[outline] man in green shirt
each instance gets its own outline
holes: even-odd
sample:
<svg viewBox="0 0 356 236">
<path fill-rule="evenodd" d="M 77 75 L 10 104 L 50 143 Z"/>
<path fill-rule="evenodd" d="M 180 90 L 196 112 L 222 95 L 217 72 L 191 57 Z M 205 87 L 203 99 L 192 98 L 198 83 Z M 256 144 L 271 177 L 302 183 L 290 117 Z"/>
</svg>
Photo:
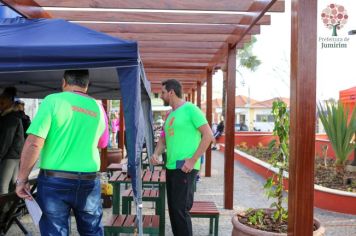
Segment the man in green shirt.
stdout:
<svg viewBox="0 0 356 236">
<path fill-rule="evenodd" d="M 28 176 L 40 154 L 40 173 L 38 177 L 37 200 L 43 213 L 39 223 L 41 235 L 48 236 L 65 236 L 69 234 L 70 211 L 73 210 L 77 223 L 77 228 L 80 235 L 103 235 L 103 228 L 101 223 L 102 211 L 100 194 L 101 190 L 99 177 L 97 173 L 100 167 L 100 160 L 98 148 L 105 148 L 109 140 L 107 118 L 102 106 L 86 94 L 89 82 L 89 70 L 71 70 L 65 72 L 62 84 L 63 92 L 49 95 L 43 101 L 36 116 L 27 131 L 28 136 L 21 155 L 20 170 L 16 183 L 16 194 L 22 198 L 30 198 L 29 193 Z"/>
<path fill-rule="evenodd" d="M 164 132 L 162 133 L 151 159 L 151 164 L 158 164 L 158 158 L 166 146 L 167 152 L 167 160 L 166 164 L 167 172 L 166 178 L 167 182 L 167 196 L 169 212 L 173 234 L 176 236 L 192 236 L 192 225 L 189 211 L 193 205 L 194 195 L 193 185 L 200 166 L 200 158 L 214 139 L 210 128 L 205 117 L 199 108 L 193 104 L 182 100 L 182 89 L 181 85 L 177 80 L 171 79 L 162 83 L 162 92 L 161 97 L 166 106 L 171 106 L 172 110 L 165 121 L 164 128 Z"/>
</svg>

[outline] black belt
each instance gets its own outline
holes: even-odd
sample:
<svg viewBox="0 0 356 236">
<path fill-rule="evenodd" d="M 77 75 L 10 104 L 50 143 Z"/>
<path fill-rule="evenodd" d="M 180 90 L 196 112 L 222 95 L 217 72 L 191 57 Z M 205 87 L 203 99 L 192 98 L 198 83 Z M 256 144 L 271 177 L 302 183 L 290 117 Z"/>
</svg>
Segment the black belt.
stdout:
<svg viewBox="0 0 356 236">
<path fill-rule="evenodd" d="M 92 173 L 74 172 L 65 172 L 57 171 L 45 170 L 41 169 L 40 172 L 40 174 L 51 177 L 55 177 L 68 179 L 83 180 L 93 180 L 100 176 L 100 173 Z"/>
</svg>

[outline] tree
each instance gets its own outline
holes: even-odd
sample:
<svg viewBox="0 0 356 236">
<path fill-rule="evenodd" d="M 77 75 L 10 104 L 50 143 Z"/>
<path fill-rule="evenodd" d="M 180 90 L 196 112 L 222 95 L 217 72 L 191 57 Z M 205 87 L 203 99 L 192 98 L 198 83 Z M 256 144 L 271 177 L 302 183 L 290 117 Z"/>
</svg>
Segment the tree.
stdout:
<svg viewBox="0 0 356 236">
<path fill-rule="evenodd" d="M 343 5 L 333 4 L 329 4 L 322 12 L 321 17 L 324 24 L 327 28 L 332 29 L 332 36 L 337 36 L 337 30 L 341 29 L 347 22 L 348 18 L 348 15 L 346 10 Z"/>
<path fill-rule="evenodd" d="M 243 48 L 239 50 L 237 54 L 238 66 L 236 71 L 242 76 L 242 74 L 239 70 L 239 68 L 245 68 L 253 72 L 257 70 L 261 62 L 252 52 L 253 46 L 257 41 L 256 37 L 252 36 L 251 41 L 245 44 Z M 226 82 L 224 78 L 223 82 L 222 103 L 222 115 L 225 119 L 226 99 Z"/>
</svg>

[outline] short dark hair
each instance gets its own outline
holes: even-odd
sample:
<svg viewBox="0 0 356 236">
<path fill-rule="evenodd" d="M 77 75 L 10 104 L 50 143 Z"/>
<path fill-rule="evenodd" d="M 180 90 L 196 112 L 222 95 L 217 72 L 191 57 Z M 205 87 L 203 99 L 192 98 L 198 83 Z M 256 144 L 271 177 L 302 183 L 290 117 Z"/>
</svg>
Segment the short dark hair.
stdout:
<svg viewBox="0 0 356 236">
<path fill-rule="evenodd" d="M 89 83 L 89 71 L 87 70 L 66 70 L 64 73 L 64 80 L 65 80 L 67 84 L 79 86 L 79 87 L 84 88 L 88 87 Z"/>
<path fill-rule="evenodd" d="M 5 87 L 1 95 L 0 96 L 1 99 L 7 99 L 11 101 L 12 102 L 14 102 L 17 95 L 17 89 L 14 87 Z"/>
<path fill-rule="evenodd" d="M 173 90 L 175 93 L 177 97 L 182 98 L 182 86 L 178 80 L 174 79 L 170 79 L 168 80 L 167 80 L 163 82 L 162 81 L 162 86 L 166 86 L 165 87 L 167 91 Z"/>
</svg>

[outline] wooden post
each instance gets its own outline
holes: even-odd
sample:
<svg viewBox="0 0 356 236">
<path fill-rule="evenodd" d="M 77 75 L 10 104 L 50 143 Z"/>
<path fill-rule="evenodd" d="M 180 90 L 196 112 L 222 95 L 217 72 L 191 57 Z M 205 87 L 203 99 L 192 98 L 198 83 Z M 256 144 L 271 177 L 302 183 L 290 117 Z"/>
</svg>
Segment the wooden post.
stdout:
<svg viewBox="0 0 356 236">
<path fill-rule="evenodd" d="M 227 95 L 226 109 L 225 124 L 225 149 L 224 182 L 224 209 L 233 209 L 234 169 L 234 139 L 235 134 L 234 130 L 235 122 L 235 97 L 236 75 L 236 46 L 229 45 L 228 56 L 227 81 L 227 85 L 226 89 Z"/>
<path fill-rule="evenodd" d="M 101 162 L 100 171 L 103 172 L 105 172 L 108 165 L 108 160 L 107 147 L 101 149 L 101 156 L 100 154 Z M 108 100 L 104 99 L 103 101 L 102 99 L 102 104 L 106 114 L 108 114 Z"/>
<path fill-rule="evenodd" d="M 120 109 L 119 120 L 120 118 L 119 127 L 119 147 L 122 151 L 122 158 L 124 158 L 124 144 L 125 138 L 124 140 L 125 135 L 124 130 L 124 117 L 123 106 L 123 102 L 121 98 L 120 103 Z"/>
<path fill-rule="evenodd" d="M 192 102 L 191 95 L 190 91 L 187 96 L 188 97 L 188 101 L 191 102 Z"/>
<path fill-rule="evenodd" d="M 300 235 L 311 236 L 313 232 L 314 169 L 315 141 L 316 88 L 316 63 L 317 21 L 317 0 L 292 0 L 291 66 L 291 75 L 290 130 L 290 149 L 289 172 L 289 193 L 288 208 L 289 212 L 288 229 L 288 235 L 298 236 Z"/>
<path fill-rule="evenodd" d="M 192 103 L 195 104 L 196 103 L 195 94 L 195 89 L 192 89 Z"/>
<path fill-rule="evenodd" d="M 207 81 L 206 92 L 207 96 L 206 105 L 206 117 L 209 125 L 211 128 L 212 122 L 212 72 L 213 71 L 209 70 L 207 72 Z M 205 165 L 205 176 L 207 177 L 211 177 L 211 147 L 210 144 L 207 150 L 206 149 L 206 153 L 205 158 L 206 156 Z"/>
<path fill-rule="evenodd" d="M 201 107 L 201 83 L 199 80 L 197 83 L 197 105 L 200 109 Z"/>
</svg>

